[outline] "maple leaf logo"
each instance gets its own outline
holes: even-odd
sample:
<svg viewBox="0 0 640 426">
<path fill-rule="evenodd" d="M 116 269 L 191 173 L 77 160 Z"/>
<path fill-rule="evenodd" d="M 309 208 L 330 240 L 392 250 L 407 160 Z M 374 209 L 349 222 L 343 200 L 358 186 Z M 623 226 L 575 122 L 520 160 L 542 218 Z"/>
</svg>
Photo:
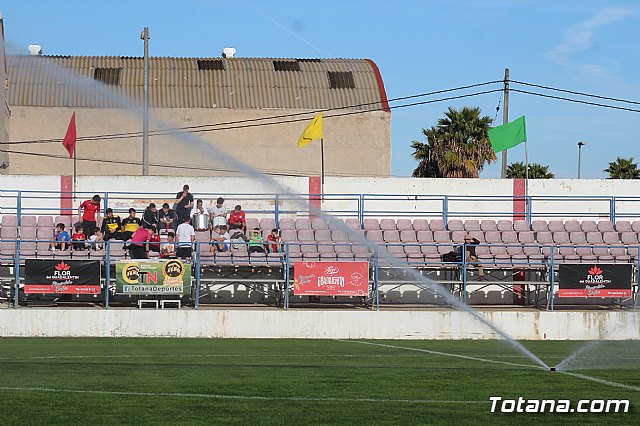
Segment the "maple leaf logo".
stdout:
<svg viewBox="0 0 640 426">
<path fill-rule="evenodd" d="M 55 269 L 61 271 L 68 271 L 70 268 L 70 266 L 63 261 L 61 261 L 57 266 L 56 264 Z"/>
<path fill-rule="evenodd" d="M 588 270 L 588 273 L 591 275 L 600 275 L 602 274 L 602 270 L 597 266 L 594 266 Z"/>
</svg>

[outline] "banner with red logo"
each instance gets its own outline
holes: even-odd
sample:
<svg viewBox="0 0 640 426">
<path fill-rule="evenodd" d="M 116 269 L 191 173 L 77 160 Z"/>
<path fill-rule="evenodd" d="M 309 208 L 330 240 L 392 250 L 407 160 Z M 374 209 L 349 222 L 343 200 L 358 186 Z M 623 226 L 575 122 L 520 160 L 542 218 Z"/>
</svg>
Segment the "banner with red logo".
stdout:
<svg viewBox="0 0 640 426">
<path fill-rule="evenodd" d="M 317 262 L 294 262 L 294 295 L 353 296 L 367 296 L 369 292 L 369 266 L 368 262 L 349 262 L 319 261 Z"/>
<path fill-rule="evenodd" d="M 100 283 L 101 273 L 100 260 L 62 260 L 40 259 L 27 259 L 25 262 L 25 284 L 24 289 L 25 293 L 83 294 L 101 294 L 101 289 Z"/>
<path fill-rule="evenodd" d="M 632 264 L 561 264 L 559 268 L 559 297 L 610 297 L 615 298 L 628 297 L 632 296 Z"/>
</svg>

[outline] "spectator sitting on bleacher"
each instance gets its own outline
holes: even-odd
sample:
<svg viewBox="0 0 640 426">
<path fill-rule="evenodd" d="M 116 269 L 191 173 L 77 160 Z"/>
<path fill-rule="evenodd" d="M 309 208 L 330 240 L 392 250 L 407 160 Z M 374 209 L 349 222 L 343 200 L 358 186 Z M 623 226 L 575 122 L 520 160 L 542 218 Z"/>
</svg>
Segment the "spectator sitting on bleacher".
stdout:
<svg viewBox="0 0 640 426">
<path fill-rule="evenodd" d="M 50 244 L 50 250 L 58 249 L 59 250 L 67 250 L 69 243 L 71 239 L 67 231 L 65 231 L 65 227 L 64 223 L 58 223 L 55 227 L 54 236 L 54 240 Z"/>
<path fill-rule="evenodd" d="M 227 219 L 227 212 L 226 207 L 224 204 L 224 200 L 221 196 L 216 200 L 216 204 L 210 208 L 210 219 L 213 225 L 214 229 L 220 226 L 224 226 L 226 229 Z"/>
<path fill-rule="evenodd" d="M 107 241 L 111 239 L 122 239 L 122 235 L 120 231 L 122 226 L 120 218 L 118 215 L 114 215 L 112 208 L 106 208 L 106 216 L 102 222 L 101 231 L 104 241 Z"/>
<path fill-rule="evenodd" d="M 211 252 L 215 253 L 216 251 L 223 252 L 230 250 L 230 237 L 225 225 L 220 225 L 216 227 L 215 226 L 211 240 L 212 241 L 211 248 Z"/>
<path fill-rule="evenodd" d="M 92 197 L 92 200 L 86 200 L 79 206 L 78 211 L 79 220 L 82 224 L 85 236 L 88 235 L 92 235 L 97 224 L 100 220 L 100 205 L 101 197 L 97 194 Z"/>
<path fill-rule="evenodd" d="M 233 211 L 230 213 L 228 221 L 228 230 L 230 231 L 234 229 L 240 229 L 244 231 L 246 230 L 246 220 L 245 213 L 242 209 L 240 205 L 236 205 Z"/>
<path fill-rule="evenodd" d="M 249 253 L 265 253 L 264 244 L 262 237 L 261 232 L 259 228 L 254 228 L 250 233 L 249 243 L 248 250 Z"/>
<path fill-rule="evenodd" d="M 86 237 L 83 231 L 83 227 L 80 225 L 76 225 L 75 228 L 75 233 L 71 236 L 72 243 L 71 243 L 74 250 L 84 250 L 85 246 Z"/>
<path fill-rule="evenodd" d="M 104 238 L 102 233 L 100 229 L 96 228 L 94 234 L 87 239 L 86 245 L 87 249 L 98 250 L 102 250 L 103 248 L 103 244 Z"/>
<path fill-rule="evenodd" d="M 161 242 L 160 235 L 156 232 L 154 232 L 151 236 L 149 242 L 149 251 L 152 252 L 160 254 L 160 240 Z M 155 231 L 155 228 L 151 228 L 149 229 L 154 229 L 154 231 Z"/>
<path fill-rule="evenodd" d="M 277 228 L 273 228 L 267 238 L 269 251 L 271 253 L 276 253 L 283 252 L 282 238 L 281 238 L 279 230 Z"/>
<path fill-rule="evenodd" d="M 188 222 L 190 222 L 189 214 L 183 217 L 183 222 L 178 226 L 176 232 L 178 244 L 177 252 L 177 256 L 183 259 L 187 258 L 191 258 L 193 242 L 195 241 L 195 231 L 192 225 Z"/>
<path fill-rule="evenodd" d="M 150 203 L 148 207 L 144 211 L 142 220 L 143 226 L 148 229 L 153 227 L 157 232 L 158 226 L 158 219 L 156 207 L 155 203 Z"/>
<path fill-rule="evenodd" d="M 159 227 L 166 229 L 175 229 L 176 225 L 175 222 L 176 218 L 175 213 L 170 207 L 168 203 L 165 202 L 162 206 L 162 209 L 158 213 Z"/>
<path fill-rule="evenodd" d="M 167 241 L 160 244 L 161 248 L 160 257 L 163 258 L 176 258 L 175 243 L 175 233 L 170 231 L 167 235 Z"/>
<path fill-rule="evenodd" d="M 190 214 L 190 218 L 192 218 L 197 214 L 207 214 L 207 211 L 203 204 L 203 200 L 202 199 L 198 199 L 195 206 L 191 209 Z"/>
<path fill-rule="evenodd" d="M 478 274 L 480 278 L 484 278 L 484 271 L 482 265 L 478 263 L 478 258 L 476 252 L 476 246 L 481 243 L 478 239 L 472 238 L 470 234 L 467 233 L 464 237 L 464 241 L 466 257 L 466 262 L 470 263 L 478 268 Z"/>
<path fill-rule="evenodd" d="M 130 255 L 132 259 L 147 259 L 149 250 L 149 242 L 151 238 L 155 233 L 155 229 L 153 227 L 148 229 L 143 227 L 139 227 L 135 232 L 131 238 L 129 246 Z"/>
<path fill-rule="evenodd" d="M 138 228 L 142 226 L 142 223 L 139 218 L 136 217 L 136 210 L 133 208 L 129 208 L 129 216 L 122 221 L 122 238 L 125 242 L 132 238 L 133 234 L 137 231 Z"/>
</svg>

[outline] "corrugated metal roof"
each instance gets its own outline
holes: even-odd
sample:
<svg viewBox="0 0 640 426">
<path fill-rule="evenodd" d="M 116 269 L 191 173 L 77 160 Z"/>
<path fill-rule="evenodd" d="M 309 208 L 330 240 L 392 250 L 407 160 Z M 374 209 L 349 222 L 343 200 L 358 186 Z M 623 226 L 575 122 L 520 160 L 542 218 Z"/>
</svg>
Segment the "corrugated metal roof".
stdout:
<svg viewBox="0 0 640 426">
<path fill-rule="evenodd" d="M 152 57 L 150 61 L 150 106 L 154 108 L 221 108 L 244 109 L 311 109 L 336 108 L 354 105 L 373 104 L 356 109 L 378 109 L 386 106 L 386 95 L 377 68 L 369 60 L 344 59 L 301 60 L 282 58 L 190 58 Z M 143 88 L 143 59 L 138 57 L 40 56 L 18 55 L 7 55 L 9 88 L 8 105 L 58 107 L 118 107 L 142 104 Z M 330 89 L 328 71 L 352 72 L 356 89 Z M 99 84 L 94 78 L 106 75 L 102 70 L 95 72 L 99 68 L 119 68 L 118 85 Z M 298 63 L 290 67 L 301 71 L 275 71 L 274 61 Z M 200 68 L 214 68 L 199 70 L 198 61 L 222 61 L 223 69 L 217 64 Z"/>
</svg>

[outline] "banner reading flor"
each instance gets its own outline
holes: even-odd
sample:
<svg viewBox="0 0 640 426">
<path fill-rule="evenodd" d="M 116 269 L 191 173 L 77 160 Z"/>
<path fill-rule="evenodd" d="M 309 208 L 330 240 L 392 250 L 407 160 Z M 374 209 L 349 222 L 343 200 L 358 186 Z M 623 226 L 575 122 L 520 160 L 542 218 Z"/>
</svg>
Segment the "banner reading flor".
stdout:
<svg viewBox="0 0 640 426">
<path fill-rule="evenodd" d="M 631 297 L 632 293 L 632 264 L 561 264 L 559 268 L 559 291 L 558 295 L 561 297 Z"/>
<path fill-rule="evenodd" d="M 165 260 L 167 261 L 145 260 L 119 261 L 116 264 L 116 293 L 120 294 L 141 295 L 171 295 L 190 294 L 191 290 L 191 265 L 176 259 Z"/>
<path fill-rule="evenodd" d="M 368 262 L 336 262 L 330 261 L 326 262 L 294 262 L 294 295 L 356 296 L 364 296 L 368 295 L 369 285 L 369 267 Z"/>
<path fill-rule="evenodd" d="M 25 293 L 84 294 L 100 294 L 101 290 L 100 283 L 100 262 L 96 260 L 61 260 L 39 259 L 27 259 L 25 262 L 25 284 L 24 289 Z"/>
</svg>

